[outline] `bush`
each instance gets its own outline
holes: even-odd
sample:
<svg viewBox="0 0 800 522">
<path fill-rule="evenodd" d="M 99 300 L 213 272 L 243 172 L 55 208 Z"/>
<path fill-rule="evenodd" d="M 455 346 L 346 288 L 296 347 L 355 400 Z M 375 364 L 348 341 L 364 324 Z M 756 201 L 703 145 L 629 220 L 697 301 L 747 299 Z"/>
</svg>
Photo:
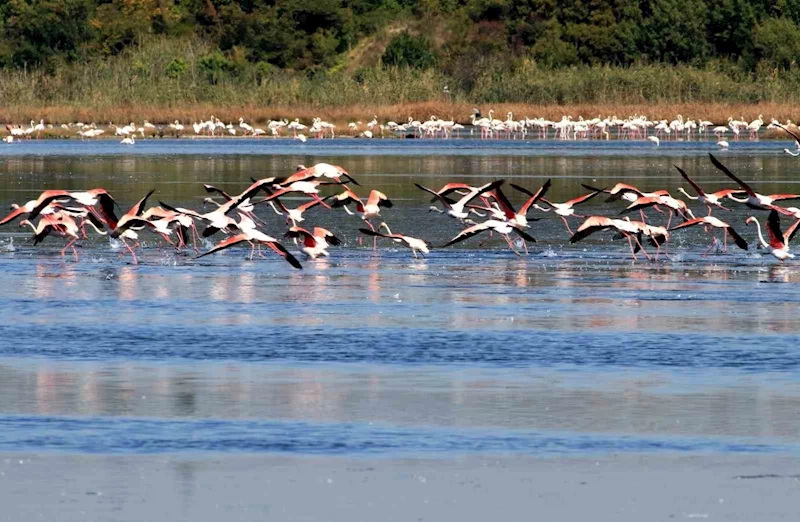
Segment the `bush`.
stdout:
<svg viewBox="0 0 800 522">
<path fill-rule="evenodd" d="M 778 68 L 789 69 L 800 55 L 800 28 L 790 19 L 767 19 L 757 26 L 754 32 L 754 44 L 758 58 Z"/>
<path fill-rule="evenodd" d="M 225 76 L 236 68 L 234 63 L 228 59 L 218 50 L 215 50 L 210 53 L 202 57 L 198 61 L 198 66 L 201 72 L 206 75 L 208 82 L 212 84 L 217 84 Z"/>
<path fill-rule="evenodd" d="M 384 64 L 396 66 L 406 66 L 423 69 L 433 67 L 436 63 L 436 58 L 433 52 L 430 42 L 422 36 L 413 36 L 407 32 L 404 32 L 393 38 L 387 47 L 382 58 Z"/>
<path fill-rule="evenodd" d="M 167 66 L 165 71 L 167 76 L 168 77 L 175 80 L 180 79 L 185 73 L 187 67 L 185 61 L 181 59 L 173 59 Z"/>
</svg>

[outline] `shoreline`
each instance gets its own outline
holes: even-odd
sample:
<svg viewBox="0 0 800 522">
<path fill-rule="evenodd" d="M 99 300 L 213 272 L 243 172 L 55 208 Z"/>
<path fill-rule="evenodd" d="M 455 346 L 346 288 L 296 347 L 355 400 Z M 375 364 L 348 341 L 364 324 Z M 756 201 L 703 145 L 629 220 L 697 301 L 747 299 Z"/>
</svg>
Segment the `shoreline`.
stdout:
<svg viewBox="0 0 800 522">
<path fill-rule="evenodd" d="M 612 455 L 593 457 L 474 456 L 453 458 L 355 458 L 328 456 L 214 455 L 175 454 L 150 456 L 1 454 L 0 459 L 0 499 L 10 520 L 34 519 L 85 520 L 87 513 L 96 519 L 135 520 L 301 520 L 441 520 L 486 521 L 502 513 L 505 520 L 528 520 L 533 512 L 540 519 L 565 521 L 606 520 L 620 521 L 705 519 L 777 521 L 795 519 L 800 512 L 796 503 L 800 458 L 777 455 L 763 456 L 690 456 Z"/>
<path fill-rule="evenodd" d="M 402 124 L 410 117 L 423 121 L 434 115 L 443 120 L 452 120 L 463 125 L 469 125 L 473 108 L 479 108 L 485 117 L 493 109 L 494 118 L 504 120 L 508 112 L 512 112 L 515 120 L 526 118 L 543 118 L 555 121 L 570 115 L 574 120 L 613 117 L 625 118 L 640 114 L 652 120 L 672 119 L 681 114 L 685 119 L 710 120 L 716 125 L 726 125 L 729 117 L 751 121 L 762 115 L 765 128 L 772 117 L 783 123 L 800 121 L 800 109 L 793 103 L 766 103 L 752 104 L 730 103 L 647 103 L 633 104 L 619 103 L 582 103 L 559 105 L 542 105 L 511 103 L 479 104 L 456 102 L 428 101 L 385 105 L 367 104 L 329 107 L 304 105 L 287 106 L 233 105 L 192 104 L 180 106 L 118 106 L 89 109 L 85 107 L 69 105 L 0 108 L 0 123 L 27 126 L 31 120 L 57 126 L 76 122 L 95 123 L 104 128 L 112 121 L 124 125 L 132 121 L 139 125 L 146 119 L 158 126 L 165 126 L 177 120 L 186 126 L 185 132 L 191 132 L 191 122 L 208 120 L 213 114 L 226 124 L 231 122 L 236 128 L 240 117 L 254 126 L 266 126 L 270 120 L 293 120 L 297 118 L 307 126 L 315 116 L 335 124 L 339 135 L 347 134 L 349 122 L 360 122 L 359 131 L 365 130 L 368 122 L 375 117 L 381 123 L 392 121 Z"/>
</svg>

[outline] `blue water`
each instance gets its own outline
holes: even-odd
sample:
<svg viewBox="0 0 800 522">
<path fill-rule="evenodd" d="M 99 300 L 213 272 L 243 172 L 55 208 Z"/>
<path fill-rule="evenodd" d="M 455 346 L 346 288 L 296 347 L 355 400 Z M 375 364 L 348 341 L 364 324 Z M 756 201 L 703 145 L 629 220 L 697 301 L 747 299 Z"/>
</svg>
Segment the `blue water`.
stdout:
<svg viewBox="0 0 800 522">
<path fill-rule="evenodd" d="M 201 259 L 160 246 L 154 236 L 144 236 L 138 266 L 102 237 L 81 242 L 79 263 L 57 254 L 64 242 L 52 237 L 35 248 L 15 224 L 0 230 L 0 452 L 123 453 L 274 453 L 384 456 L 485 454 L 579 455 L 615 453 L 797 453 L 800 448 L 800 321 L 800 275 L 793 261 L 780 266 L 769 254 L 755 250 L 702 255 L 711 240 L 699 228 L 674 234 L 669 257 L 655 263 L 631 262 L 626 245 L 604 234 L 572 246 L 561 221 L 548 215 L 530 230 L 537 240 L 529 256 L 515 257 L 497 237 L 480 246 L 478 238 L 416 260 L 406 250 L 382 241 L 376 251 L 357 241 L 358 219 L 316 210 L 304 225 L 326 225 L 345 241 L 327 260 L 304 261 L 300 272 L 273 256 L 248 262 L 244 248 Z M 249 178 L 290 173 L 293 163 L 330 160 L 345 166 L 367 189 L 377 185 L 398 203 L 383 213 L 393 228 L 440 245 L 459 231 L 453 220 L 426 211 L 429 204 L 411 182 L 513 176 L 531 186 L 553 176 L 553 197 L 565 199 L 580 190 L 579 181 L 606 184 L 633 179 L 654 185 L 680 186 L 672 164 L 689 164 L 698 180 L 726 186 L 704 157 L 714 143 L 561 142 L 452 140 L 312 140 L 305 144 L 287 140 L 149 140 L 124 149 L 115 142 L 31 141 L 0 148 L 6 160 L 0 171 L 0 205 L 26 201 L 54 183 L 72 187 L 109 186 L 123 210 L 153 185 L 161 199 L 197 207 L 204 194 L 198 182 L 210 180 L 236 188 Z M 793 186 L 797 163 L 781 152 L 787 142 L 738 142 L 720 156 L 773 193 Z M 747 208 L 725 216 L 754 246 L 754 230 L 744 225 Z M 277 238 L 285 224 L 268 210 L 259 211 Z M 583 212 L 615 214 L 620 210 L 595 199 Z"/>
</svg>

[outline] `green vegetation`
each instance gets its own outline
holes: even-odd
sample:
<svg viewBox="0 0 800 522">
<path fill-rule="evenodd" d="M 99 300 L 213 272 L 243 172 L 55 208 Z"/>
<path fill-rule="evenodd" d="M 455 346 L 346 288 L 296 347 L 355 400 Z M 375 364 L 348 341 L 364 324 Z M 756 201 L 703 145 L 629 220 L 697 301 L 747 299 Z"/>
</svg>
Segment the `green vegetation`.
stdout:
<svg viewBox="0 0 800 522">
<path fill-rule="evenodd" d="M 115 107 L 184 108 L 195 104 L 224 106 L 337 107 L 421 102 L 558 104 L 739 103 L 795 103 L 800 92 L 800 0 L 362 0 L 8 0 L 0 5 L 0 102 L 4 107 Z"/>
</svg>

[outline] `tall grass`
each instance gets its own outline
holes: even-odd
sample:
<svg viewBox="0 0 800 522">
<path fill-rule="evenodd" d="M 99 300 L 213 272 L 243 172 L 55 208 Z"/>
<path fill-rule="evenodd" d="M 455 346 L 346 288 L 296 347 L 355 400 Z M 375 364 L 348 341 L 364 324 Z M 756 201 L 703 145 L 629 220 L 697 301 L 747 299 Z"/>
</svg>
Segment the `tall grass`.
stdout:
<svg viewBox="0 0 800 522">
<path fill-rule="evenodd" d="M 576 116 L 645 114 L 651 117 L 672 117 L 678 112 L 722 122 L 731 114 L 799 119 L 794 108 L 800 100 L 800 70 L 768 71 L 755 77 L 723 62 L 700 70 L 688 66 L 642 65 L 628 67 L 588 66 L 551 70 L 530 61 L 520 61 L 512 72 L 486 72 L 476 79 L 470 92 L 460 89 L 452 78 L 439 71 L 377 67 L 351 73 L 344 71 L 313 76 L 289 71 L 259 69 L 243 60 L 231 61 L 232 67 L 212 83 L 202 66 L 202 59 L 214 50 L 208 43 L 198 39 L 175 40 L 155 37 L 112 58 L 58 66 L 53 71 L 7 70 L 0 77 L 0 120 L 16 122 L 42 118 L 55 123 L 74 121 L 116 122 L 147 119 L 159 123 L 207 119 L 212 113 L 225 121 L 236 121 L 241 116 L 258 123 L 277 118 L 300 118 L 306 120 L 316 115 L 338 123 L 377 116 L 383 120 L 404 121 L 408 116 L 427 117 L 430 113 L 465 121 L 473 106 L 493 107 L 500 116 L 510 109 L 518 116 L 543 116 L 557 119 L 564 113 Z M 184 64 L 183 73 L 169 73 L 171 64 L 178 59 Z"/>
</svg>

